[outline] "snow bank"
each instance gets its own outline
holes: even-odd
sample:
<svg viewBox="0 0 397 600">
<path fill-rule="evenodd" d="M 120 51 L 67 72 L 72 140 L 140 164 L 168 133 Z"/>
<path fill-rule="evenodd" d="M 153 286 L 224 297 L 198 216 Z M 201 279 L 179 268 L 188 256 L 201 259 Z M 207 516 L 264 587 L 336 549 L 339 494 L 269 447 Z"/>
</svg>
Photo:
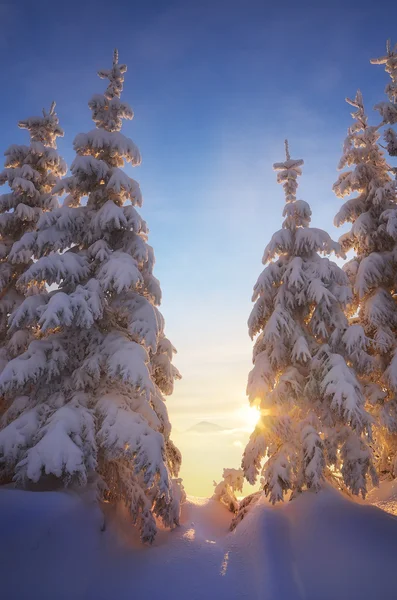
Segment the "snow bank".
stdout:
<svg viewBox="0 0 397 600">
<path fill-rule="evenodd" d="M 372 504 L 392 514 L 397 515 L 397 480 L 387 481 L 387 480 L 382 482 L 378 488 L 373 488 L 368 496 L 368 501 Z"/>
<path fill-rule="evenodd" d="M 255 507 L 236 529 L 235 543 L 240 552 L 246 543 L 246 550 L 251 556 L 251 578 L 256 578 L 252 597 L 276 600 L 372 600 L 377 597 L 385 600 L 397 598 L 397 583 L 389 576 L 393 572 L 397 547 L 397 518 L 374 507 L 348 500 L 334 490 L 328 490 L 315 494 L 307 493 L 290 503 L 274 508 L 266 504 Z"/>
<path fill-rule="evenodd" d="M 226 598 L 230 600 L 365 600 L 397 598 L 397 586 L 392 576 L 397 552 L 397 518 L 377 508 L 349 501 L 332 490 L 314 494 L 307 493 L 293 502 L 274 508 L 264 502 L 254 508 L 233 533 L 229 533 L 230 513 L 220 504 L 211 500 L 192 498 L 183 506 L 182 526 L 173 531 L 160 530 L 153 547 L 142 547 L 124 511 L 120 509 L 116 512 L 105 506 L 107 529 L 101 532 L 104 518 L 88 497 L 80 497 L 71 493 L 25 492 L 2 488 L 0 492 L 0 570 L 2 597 L 8 600 L 109 600 L 131 600 L 143 598 L 154 600 L 212 600 Z"/>
</svg>

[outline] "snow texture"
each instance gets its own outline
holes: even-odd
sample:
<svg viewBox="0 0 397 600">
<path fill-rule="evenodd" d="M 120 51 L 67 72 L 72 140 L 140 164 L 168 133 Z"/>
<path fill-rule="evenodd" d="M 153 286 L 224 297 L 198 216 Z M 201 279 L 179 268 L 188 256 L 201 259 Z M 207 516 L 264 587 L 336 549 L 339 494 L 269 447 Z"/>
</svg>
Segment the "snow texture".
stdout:
<svg viewBox="0 0 397 600">
<path fill-rule="evenodd" d="M 354 503 L 334 491 L 325 490 L 317 494 L 305 493 L 294 502 L 272 508 L 262 498 L 231 534 L 229 530 L 231 513 L 217 501 L 189 498 L 182 508 L 181 527 L 171 532 L 161 530 L 152 548 L 141 547 L 128 515 L 120 506 L 117 512 L 107 504 L 105 530 L 102 515 L 88 492 L 83 499 L 71 492 L 25 492 L 0 489 L 0 528 L 2 535 L 0 554 L 2 593 L 7 600 L 23 600 L 30 597 L 46 600 L 105 600 L 110 597 L 127 600 L 132 598 L 211 600 L 226 598 L 233 600 L 249 599 L 272 600 L 372 600 L 376 598 L 392 600 L 396 597 L 396 583 L 392 575 L 397 551 L 397 518 L 373 506 Z"/>
<path fill-rule="evenodd" d="M 397 232 L 395 228 L 397 212 L 396 180 L 390 175 L 390 169 L 378 144 L 380 126 L 370 126 L 364 107 L 362 94 L 358 91 L 354 100 L 346 100 L 353 108 L 352 116 L 355 122 L 349 129 L 339 167 L 343 170 L 334 186 L 335 194 L 342 198 L 352 195 L 341 207 L 335 219 L 336 226 L 351 222 L 351 230 L 341 236 L 340 242 L 346 251 L 353 251 L 353 258 L 343 267 L 353 287 L 353 299 L 349 310 L 352 324 L 350 338 L 345 334 L 349 358 L 359 378 L 365 396 L 367 409 L 371 412 L 375 423 L 374 434 L 374 445 L 377 467 L 382 476 L 397 476 L 397 406 L 396 397 L 397 387 L 395 358 L 397 350 L 397 306 L 395 294 L 395 274 L 397 270 Z M 381 64 L 385 63 L 394 83 L 389 89 L 390 101 L 395 100 L 395 66 L 396 54 L 390 50 L 388 56 L 378 60 Z"/>
<path fill-rule="evenodd" d="M 30 145 L 12 145 L 5 152 L 6 159 L 5 168 L 0 174 L 0 185 L 8 184 L 10 192 L 0 195 L 0 347 L 1 362 L 0 370 L 12 359 L 25 350 L 34 336 L 30 322 L 26 318 L 24 324 L 20 319 L 20 332 L 15 332 L 9 325 L 10 315 L 21 310 L 21 306 L 26 302 L 30 311 L 35 303 L 46 294 L 45 286 L 35 281 L 22 283 L 25 273 L 32 267 L 33 253 L 29 247 L 18 247 L 22 237 L 34 239 L 36 226 L 42 214 L 46 214 L 59 205 L 53 189 L 58 180 L 66 171 L 66 164 L 56 151 L 56 141 L 58 136 L 63 136 L 55 110 L 54 102 L 48 113 L 43 109 L 43 116 L 31 117 L 18 123 L 20 128 L 27 129 L 30 135 Z M 0 407 L 0 418 L 3 411 L 4 407 Z"/>
<path fill-rule="evenodd" d="M 53 205 L 50 193 L 41 197 L 36 189 L 42 170 L 64 174 L 64 164 L 43 143 L 52 142 L 59 133 L 55 113 L 44 117 L 46 128 L 37 120 L 27 120 L 26 126 L 34 129 L 32 145 L 39 159 L 25 160 L 33 150 L 14 146 L 9 152 L 9 164 L 3 177 L 17 193 L 32 200 L 21 208 L 8 195 L 2 199 L 6 211 L 2 230 L 11 230 L 18 219 L 22 224 L 10 253 L 12 261 L 0 262 L 0 282 L 4 290 L 13 279 L 12 296 L 2 296 L 9 321 L 12 348 L 24 345 L 4 366 L 0 378 L 0 391 L 5 399 L 5 411 L 0 424 L 0 450 L 5 459 L 0 464 L 0 479 L 24 486 L 85 486 L 96 475 L 98 497 L 110 501 L 124 501 L 144 541 L 153 542 L 159 521 L 171 529 L 178 524 L 183 491 L 178 475 L 181 455 L 170 439 L 171 427 L 163 395 L 172 394 L 174 381 L 181 376 L 172 363 L 175 349 L 165 336 L 163 318 L 157 307 L 161 298 L 160 284 L 153 274 L 154 252 L 147 242 L 148 229 L 134 206 L 143 203 L 139 185 L 121 169 L 126 161 L 135 166 L 140 164 L 140 154 L 133 142 L 120 133 L 123 118 L 132 118 L 132 110 L 119 100 L 127 66 L 119 64 L 115 50 L 112 69 L 98 73 L 110 83 L 104 95 L 96 95 L 89 103 L 97 129 L 77 136 L 74 143 L 76 155 L 70 169 L 71 175 L 58 181 L 54 175 L 45 185 L 56 194 L 67 194 L 63 207 Z M 30 338 L 17 337 L 22 328 L 29 328 Z M 21 263 L 26 266 L 15 276 L 13 268 Z M 48 132 L 47 119 L 53 127 Z"/>
<path fill-rule="evenodd" d="M 381 126 L 386 125 L 395 125 L 397 122 L 397 43 L 392 50 L 389 39 L 386 45 L 386 56 L 371 60 L 371 64 L 384 65 L 385 71 L 389 74 L 391 81 L 386 85 L 385 92 L 388 98 L 387 102 L 384 101 L 377 104 L 375 108 L 379 113 L 382 118 Z M 387 145 L 387 149 L 390 156 L 397 156 L 397 135 L 392 127 L 387 127 L 384 132 L 384 139 Z"/>
<path fill-rule="evenodd" d="M 259 405 L 261 416 L 245 450 L 242 463 L 245 476 L 250 483 L 255 483 L 259 476 L 266 494 L 273 503 L 282 500 L 290 490 L 295 495 L 305 488 L 319 490 L 326 478 L 338 487 L 342 484 L 355 494 L 366 495 L 368 475 L 376 482 L 371 449 L 371 419 L 365 408 L 362 388 L 348 362 L 347 340 L 351 344 L 345 311 L 352 295 L 347 276 L 336 264 L 319 254 L 343 254 L 339 246 L 322 230 L 310 228 L 310 208 L 307 203 L 296 199 L 297 181 L 304 161 L 291 159 L 286 142 L 286 161 L 274 165 L 278 182 L 283 185 L 286 199 L 282 229 L 274 235 L 265 250 L 263 261 L 266 265 L 255 286 L 252 299 L 255 303 L 248 322 L 251 337 L 257 336 L 253 356 L 254 365 L 248 379 L 247 392 L 251 404 Z M 335 478 L 334 472 L 341 472 L 341 479 Z"/>
<path fill-rule="evenodd" d="M 218 483 L 214 482 L 215 490 L 212 498 L 222 503 L 233 513 L 237 512 L 239 504 L 236 494 L 236 492 L 242 493 L 244 481 L 244 474 L 242 469 L 237 469 L 229 468 L 223 470 L 222 482 Z"/>
</svg>

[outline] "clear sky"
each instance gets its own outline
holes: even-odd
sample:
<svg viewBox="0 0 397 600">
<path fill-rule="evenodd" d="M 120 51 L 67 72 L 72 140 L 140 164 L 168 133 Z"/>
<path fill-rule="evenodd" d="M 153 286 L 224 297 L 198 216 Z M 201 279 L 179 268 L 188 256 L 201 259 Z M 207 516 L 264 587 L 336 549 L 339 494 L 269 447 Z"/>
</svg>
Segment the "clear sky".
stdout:
<svg viewBox="0 0 397 600">
<path fill-rule="evenodd" d="M 339 234 L 331 224 L 340 202 L 331 192 L 344 138 L 351 121 L 344 99 L 361 89 L 369 111 L 382 98 L 387 79 L 382 67 L 371 66 L 368 59 L 383 54 L 387 37 L 397 42 L 397 3 L 389 1 L 269 2 L 265 0 L 137 1 L 132 0 L 47 2 L 47 0 L 0 2 L 0 38 L 2 147 L 27 141 L 26 132 L 17 129 L 17 121 L 38 112 L 55 98 L 65 137 L 57 146 L 69 165 L 73 159 L 72 141 L 76 133 L 94 128 L 86 101 L 104 88 L 95 71 L 110 67 L 114 46 L 119 48 L 120 60 L 128 65 L 123 98 L 133 106 L 136 118 L 124 126 L 123 133 L 133 139 L 143 154 L 143 163 L 131 175 L 140 182 L 144 197 L 142 213 L 150 228 L 150 240 L 157 256 L 156 273 L 162 283 L 166 332 L 178 350 L 175 362 L 183 376 L 168 404 L 177 440 L 184 456 L 183 474 L 188 493 L 203 495 L 211 492 L 213 478 L 220 478 L 223 466 L 239 466 L 242 448 L 250 430 L 245 388 L 253 351 L 246 324 L 251 307 L 251 290 L 260 271 L 263 250 L 273 232 L 280 227 L 284 196 L 272 170 L 272 162 L 283 160 L 283 139 L 289 137 L 292 156 L 306 160 L 298 194 L 312 205 L 314 225 L 327 229 L 335 239 Z M 185 432 L 203 419 L 218 424 L 226 431 L 212 434 Z"/>
</svg>

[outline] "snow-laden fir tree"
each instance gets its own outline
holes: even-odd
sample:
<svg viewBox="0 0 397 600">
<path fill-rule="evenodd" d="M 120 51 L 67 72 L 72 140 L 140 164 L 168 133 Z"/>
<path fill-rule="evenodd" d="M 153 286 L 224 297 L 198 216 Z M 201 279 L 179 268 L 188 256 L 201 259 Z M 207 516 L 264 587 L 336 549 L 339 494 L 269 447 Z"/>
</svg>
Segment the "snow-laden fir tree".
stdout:
<svg viewBox="0 0 397 600">
<path fill-rule="evenodd" d="M 154 254 L 147 242 L 147 226 L 135 208 L 143 203 L 139 185 L 120 168 L 127 162 L 134 167 L 142 161 L 137 146 L 120 132 L 123 119 L 134 117 L 131 108 L 120 100 L 126 66 L 120 64 L 115 50 L 112 69 L 98 72 L 100 77 L 110 81 L 105 93 L 93 96 L 89 103 L 97 129 L 75 136 L 74 147 L 77 155 L 71 166 L 71 174 L 54 187 L 56 192 L 68 194 L 62 207 L 39 218 L 38 233 L 26 233 L 13 249 L 15 260 L 32 250 L 38 260 L 16 281 L 19 286 L 54 285 L 58 288 L 49 294 L 30 295 L 12 314 L 10 323 L 13 330 L 36 325 L 38 334 L 25 353 L 8 364 L 0 377 L 0 389 L 11 401 L 0 436 L 0 450 L 4 458 L 2 468 L 13 475 L 18 484 L 38 482 L 85 485 L 93 479 L 107 501 L 121 500 L 127 505 L 144 541 L 152 541 L 156 532 L 156 516 L 170 528 L 178 523 L 179 505 L 183 490 L 177 478 L 181 457 L 170 438 L 171 427 L 163 395 L 172 393 L 174 380 L 180 376 L 171 361 L 175 349 L 165 336 L 163 318 L 157 307 L 161 297 L 159 282 L 153 274 Z"/>
<path fill-rule="evenodd" d="M 384 101 L 377 104 L 375 108 L 380 114 L 382 118 L 382 122 L 380 126 L 389 125 L 395 126 L 397 122 L 397 44 L 392 48 L 389 39 L 386 45 L 386 55 L 376 59 L 371 60 L 371 64 L 384 65 L 385 71 L 389 74 L 391 81 L 386 85 L 385 92 L 389 101 Z M 397 134 L 392 127 L 387 127 L 384 132 L 383 136 L 386 143 L 388 152 L 390 156 L 397 156 Z"/>
<path fill-rule="evenodd" d="M 355 110 L 351 113 L 355 123 L 349 129 L 339 167 L 343 171 L 334 185 L 334 191 L 339 198 L 354 195 L 344 203 L 335 218 L 335 225 L 339 226 L 345 223 L 351 223 L 351 229 L 338 240 L 345 251 L 354 251 L 354 256 L 344 267 L 353 287 L 354 294 L 350 312 L 353 334 L 349 347 L 350 359 L 361 379 L 368 406 L 376 421 L 376 450 L 380 472 L 397 475 L 397 336 L 396 274 L 397 270 L 397 239 L 396 184 L 390 175 L 390 169 L 378 144 L 380 126 L 370 126 L 364 108 L 362 94 L 358 91 L 354 100 L 346 100 Z"/>
<path fill-rule="evenodd" d="M 296 199 L 297 179 L 304 161 L 291 159 L 286 142 L 286 161 L 274 165 L 278 182 L 283 185 L 286 199 L 282 229 L 274 234 L 264 253 L 263 262 L 266 266 L 254 288 L 253 300 L 255 304 L 248 322 L 251 338 L 258 334 L 253 351 L 254 366 L 249 376 L 247 391 L 251 404 L 259 405 L 261 416 L 244 452 L 242 467 L 249 482 L 254 484 L 260 474 L 264 490 L 272 503 L 281 500 L 288 491 L 296 493 L 303 489 L 319 489 L 325 477 L 336 482 L 334 474 L 340 475 L 344 486 L 353 493 L 365 495 L 367 475 L 375 476 L 369 444 L 371 421 L 366 411 L 360 385 L 344 357 L 345 339 L 352 340 L 346 331 L 348 325 L 344 310 L 352 295 L 347 277 L 336 264 L 320 254 L 343 254 L 338 246 L 325 231 L 310 227 L 311 211 L 307 202 Z"/>
<path fill-rule="evenodd" d="M 0 185 L 8 184 L 10 190 L 0 196 L 0 372 L 7 362 L 25 350 L 34 335 L 30 327 L 17 328 L 10 333 L 8 329 L 8 319 L 10 314 L 20 306 L 26 296 L 45 294 L 45 285 L 41 282 L 17 283 L 22 274 L 32 263 L 32 254 L 29 250 L 15 254 L 13 245 L 18 242 L 24 233 L 34 231 L 41 215 L 58 207 L 58 200 L 52 191 L 60 176 L 66 174 L 66 165 L 56 150 L 56 138 L 63 135 L 53 102 L 49 112 L 43 111 L 43 116 L 32 117 L 18 123 L 20 128 L 27 129 L 30 135 L 30 145 L 12 145 L 6 151 L 5 169 L 0 173 Z M 5 409 L 6 405 L 3 398 L 0 402 L 0 415 Z"/>
<path fill-rule="evenodd" d="M 224 504 L 232 513 L 236 513 L 239 507 L 239 503 L 236 496 L 236 492 L 242 493 L 244 480 L 244 474 L 242 469 L 226 468 L 223 471 L 222 480 L 218 483 L 214 482 L 215 489 L 212 498 Z"/>
</svg>

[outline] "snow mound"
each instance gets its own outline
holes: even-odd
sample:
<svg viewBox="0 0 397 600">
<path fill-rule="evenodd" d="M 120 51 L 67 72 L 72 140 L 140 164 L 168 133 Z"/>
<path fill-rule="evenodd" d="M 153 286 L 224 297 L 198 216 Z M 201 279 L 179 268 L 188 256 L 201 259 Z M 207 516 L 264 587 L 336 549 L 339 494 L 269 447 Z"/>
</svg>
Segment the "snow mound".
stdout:
<svg viewBox="0 0 397 600">
<path fill-rule="evenodd" d="M 397 588 L 392 576 L 397 550 L 397 518 L 375 507 L 353 502 L 330 489 L 316 494 L 306 493 L 293 502 L 274 508 L 263 500 L 250 512 L 233 533 L 228 533 L 231 516 L 221 503 L 192 497 L 182 508 L 182 526 L 172 531 L 160 530 L 152 547 L 142 546 L 124 510 L 105 507 L 106 528 L 103 532 L 103 516 L 88 494 L 80 497 L 70 492 L 24 492 L 2 488 L 0 492 L 0 570 L 2 596 L 8 600 L 96 600 L 146 598 L 153 600 L 218 600 L 223 597 L 232 600 L 351 600 L 396 599 Z"/>
<path fill-rule="evenodd" d="M 236 529 L 235 544 L 239 551 L 251 555 L 251 578 L 255 578 L 255 586 L 250 597 L 280 600 L 371 600 L 375 598 L 390 600 L 397 598 L 397 587 L 388 574 L 393 567 L 393 558 L 397 550 L 397 518 L 375 507 L 351 501 L 334 490 L 326 490 L 316 494 L 306 493 L 292 502 L 274 508 L 263 502 L 252 510 Z"/>
<path fill-rule="evenodd" d="M 397 516 L 397 480 L 393 480 L 391 481 L 385 481 L 381 482 L 379 488 L 375 488 L 369 493 L 368 498 L 369 502 L 385 511 Z"/>
</svg>

